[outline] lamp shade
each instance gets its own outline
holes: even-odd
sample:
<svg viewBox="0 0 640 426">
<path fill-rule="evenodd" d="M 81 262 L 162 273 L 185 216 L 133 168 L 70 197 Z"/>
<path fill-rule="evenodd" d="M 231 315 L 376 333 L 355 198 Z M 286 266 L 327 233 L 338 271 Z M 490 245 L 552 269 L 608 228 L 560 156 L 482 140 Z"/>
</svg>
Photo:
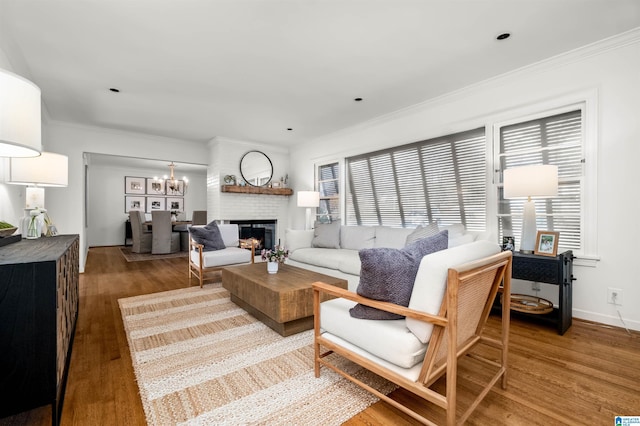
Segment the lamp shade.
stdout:
<svg viewBox="0 0 640 426">
<path fill-rule="evenodd" d="M 68 185 L 68 157 L 64 155 L 47 152 L 43 152 L 39 157 L 27 158 L 10 158 L 9 177 L 8 183 L 15 184 L 60 187 L 64 187 Z"/>
<path fill-rule="evenodd" d="M 39 88 L 30 81 L 0 68 L 0 157 L 33 157 L 39 155 L 42 149 L 41 144 L 41 93 Z"/>
<path fill-rule="evenodd" d="M 549 197 L 556 196 L 558 192 L 558 168 L 554 165 L 529 165 L 504 170 L 504 199 L 536 197 Z"/>
<path fill-rule="evenodd" d="M 319 207 L 320 203 L 319 202 L 320 196 L 319 192 L 313 191 L 297 191 L 297 207 Z"/>
</svg>

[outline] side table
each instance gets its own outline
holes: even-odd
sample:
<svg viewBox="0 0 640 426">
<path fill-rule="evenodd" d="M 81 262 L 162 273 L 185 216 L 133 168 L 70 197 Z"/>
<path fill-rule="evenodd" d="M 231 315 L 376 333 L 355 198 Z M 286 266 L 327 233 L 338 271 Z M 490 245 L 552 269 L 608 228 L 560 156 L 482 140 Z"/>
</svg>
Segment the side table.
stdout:
<svg viewBox="0 0 640 426">
<path fill-rule="evenodd" d="M 572 251 L 568 250 L 554 257 L 520 253 L 514 251 L 512 267 L 512 278 L 557 285 L 558 289 L 558 307 L 546 314 L 530 314 L 511 311 L 515 315 L 524 316 L 557 325 L 558 334 L 563 335 L 572 323 L 572 284 L 575 279 L 573 275 L 573 256 Z"/>
<path fill-rule="evenodd" d="M 5 390 L 0 406 L 0 419 L 50 403 L 52 410 L 52 425 L 59 425 L 63 405 L 68 374 L 79 309 L 79 235 L 59 235 L 51 237 L 32 239 L 24 239 L 9 246 L 0 248 L 0 339 L 2 346 L 0 353 L 0 389 Z"/>
</svg>

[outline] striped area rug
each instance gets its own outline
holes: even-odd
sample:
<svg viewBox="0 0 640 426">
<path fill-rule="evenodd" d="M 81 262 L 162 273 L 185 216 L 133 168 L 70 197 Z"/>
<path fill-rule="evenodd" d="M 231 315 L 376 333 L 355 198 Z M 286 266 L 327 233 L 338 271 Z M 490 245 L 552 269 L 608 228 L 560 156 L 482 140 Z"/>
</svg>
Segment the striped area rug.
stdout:
<svg viewBox="0 0 640 426">
<path fill-rule="evenodd" d="M 377 398 L 328 369 L 322 369 L 320 378 L 316 379 L 313 372 L 313 330 L 286 337 L 282 337 L 231 302 L 227 291 L 218 283 L 195 287 L 122 299 L 119 301 L 134 368 L 148 425 L 209 425 L 234 424 L 339 425 L 375 402 Z M 385 394 L 395 389 L 392 384 L 342 359 L 342 366 Z"/>
</svg>

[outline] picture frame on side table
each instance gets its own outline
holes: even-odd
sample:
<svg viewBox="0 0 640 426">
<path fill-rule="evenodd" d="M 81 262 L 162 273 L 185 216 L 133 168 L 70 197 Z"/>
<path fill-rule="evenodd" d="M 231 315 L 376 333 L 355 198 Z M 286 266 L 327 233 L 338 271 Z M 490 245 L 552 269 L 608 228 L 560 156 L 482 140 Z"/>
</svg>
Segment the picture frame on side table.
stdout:
<svg viewBox="0 0 640 426">
<path fill-rule="evenodd" d="M 144 212 L 145 210 L 145 197 L 137 196 L 125 196 L 125 213 L 129 213 L 132 210 L 138 210 Z"/>
<path fill-rule="evenodd" d="M 502 251 L 504 251 L 509 250 L 513 252 L 515 249 L 515 237 L 511 236 L 503 236 L 502 241 Z"/>
<path fill-rule="evenodd" d="M 166 202 L 166 201 L 165 197 L 146 197 L 146 211 L 147 213 L 151 213 L 152 211 L 165 210 Z"/>
<path fill-rule="evenodd" d="M 146 188 L 146 181 L 145 183 L 146 178 L 142 177 L 137 177 L 125 176 L 125 194 L 140 194 L 144 195 Z"/>
<path fill-rule="evenodd" d="M 537 231 L 536 243 L 534 253 L 536 255 L 548 256 L 553 257 L 557 256 L 558 244 L 559 236 L 559 232 L 549 231 Z"/>
</svg>

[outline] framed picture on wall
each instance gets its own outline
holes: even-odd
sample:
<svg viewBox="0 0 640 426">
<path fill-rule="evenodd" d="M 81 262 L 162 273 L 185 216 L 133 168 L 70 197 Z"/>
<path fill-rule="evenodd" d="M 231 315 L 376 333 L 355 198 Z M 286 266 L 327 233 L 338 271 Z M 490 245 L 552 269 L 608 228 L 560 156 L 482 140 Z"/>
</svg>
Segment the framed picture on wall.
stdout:
<svg viewBox="0 0 640 426">
<path fill-rule="evenodd" d="M 146 186 L 144 177 L 137 177 L 125 176 L 125 194 L 145 194 Z"/>
<path fill-rule="evenodd" d="M 184 212 L 184 198 L 173 197 L 170 197 L 166 198 L 166 209 L 171 211 L 174 212 Z"/>
<path fill-rule="evenodd" d="M 165 184 L 164 180 L 157 180 L 153 178 L 146 178 L 146 195 L 163 195 L 166 193 L 165 188 Z"/>
<path fill-rule="evenodd" d="M 538 231 L 537 234 L 536 243 L 534 253 L 535 255 L 551 256 L 555 257 L 557 255 L 559 232 L 547 231 Z"/>
<path fill-rule="evenodd" d="M 166 185 L 166 195 L 171 196 L 183 196 L 184 194 L 184 181 L 182 180 L 177 180 L 178 187 L 172 188 L 168 185 L 168 182 Z"/>
<path fill-rule="evenodd" d="M 145 197 L 137 196 L 125 196 L 125 213 L 128 213 L 132 210 L 138 210 L 144 212 L 146 207 L 145 204 Z"/>
<path fill-rule="evenodd" d="M 152 211 L 165 210 L 166 210 L 165 203 L 165 198 L 163 197 L 146 197 L 146 211 L 147 213 L 151 213 Z"/>
</svg>

